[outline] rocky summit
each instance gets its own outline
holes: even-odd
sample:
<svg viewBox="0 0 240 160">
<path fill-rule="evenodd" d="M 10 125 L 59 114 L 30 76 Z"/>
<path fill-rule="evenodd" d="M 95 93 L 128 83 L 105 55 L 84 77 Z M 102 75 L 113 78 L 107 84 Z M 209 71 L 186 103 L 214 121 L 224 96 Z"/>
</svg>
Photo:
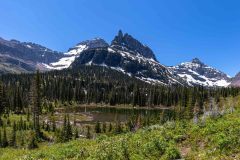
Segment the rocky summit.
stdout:
<svg viewBox="0 0 240 160">
<path fill-rule="evenodd" d="M 151 58 L 156 61 L 157 61 L 155 56 L 153 52 L 148 46 L 144 45 L 140 42 L 127 33 L 123 35 L 122 31 L 120 30 L 113 40 L 111 44 L 112 47 L 121 50 L 132 51 L 133 54 L 139 54 L 147 58 Z"/>
<path fill-rule="evenodd" d="M 192 86 L 196 85 L 200 85 L 205 86 L 214 87 L 218 86 L 225 87 L 229 85 L 231 81 L 231 78 L 227 75 L 221 71 L 218 70 L 205 64 L 198 59 L 199 58 L 194 58 L 193 60 L 189 62 L 181 63 L 180 65 L 174 66 L 169 67 L 173 72 L 185 80 L 188 84 Z"/>
</svg>

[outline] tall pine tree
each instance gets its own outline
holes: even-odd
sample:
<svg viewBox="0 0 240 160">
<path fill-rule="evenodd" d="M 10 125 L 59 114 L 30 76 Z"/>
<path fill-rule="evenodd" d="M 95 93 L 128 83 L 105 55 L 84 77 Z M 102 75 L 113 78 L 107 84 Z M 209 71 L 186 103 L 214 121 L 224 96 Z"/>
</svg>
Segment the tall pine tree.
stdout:
<svg viewBox="0 0 240 160">
<path fill-rule="evenodd" d="M 33 116 L 33 125 L 37 139 L 41 137 L 40 126 L 39 118 L 41 110 L 41 89 L 40 74 L 38 70 L 32 82 L 31 88 L 30 91 L 30 97 Z"/>
</svg>

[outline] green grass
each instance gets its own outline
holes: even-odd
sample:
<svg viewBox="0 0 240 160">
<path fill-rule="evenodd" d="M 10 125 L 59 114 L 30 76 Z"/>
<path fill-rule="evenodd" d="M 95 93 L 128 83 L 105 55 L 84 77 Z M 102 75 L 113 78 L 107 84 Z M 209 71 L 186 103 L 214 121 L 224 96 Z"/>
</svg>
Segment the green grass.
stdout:
<svg viewBox="0 0 240 160">
<path fill-rule="evenodd" d="M 146 128 L 140 130 L 135 133 L 127 133 L 109 137 L 105 135 L 102 135 L 92 140 L 84 139 L 74 140 L 70 142 L 61 144 L 41 144 L 39 149 L 33 150 L 26 150 L 6 148 L 7 149 L 0 149 L 0 159 L 5 160 L 24 159 L 28 160 L 43 159 L 54 159 L 58 160 L 65 159 L 87 159 L 91 160 L 98 159 L 103 160 L 107 159 L 111 160 L 112 159 L 116 160 L 120 159 L 147 160 L 156 160 L 160 159 L 165 160 L 176 159 L 181 157 L 187 159 L 233 159 L 240 159 L 240 110 L 236 110 L 233 114 L 229 114 L 215 119 L 207 119 L 205 123 L 194 124 L 190 121 L 168 122 L 163 125 L 156 125 Z"/>
</svg>

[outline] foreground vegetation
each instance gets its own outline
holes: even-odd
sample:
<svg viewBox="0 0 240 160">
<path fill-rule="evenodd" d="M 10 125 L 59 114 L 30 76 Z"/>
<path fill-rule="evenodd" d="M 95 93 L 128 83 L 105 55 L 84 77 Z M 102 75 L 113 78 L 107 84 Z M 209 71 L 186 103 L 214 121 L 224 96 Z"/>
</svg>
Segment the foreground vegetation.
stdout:
<svg viewBox="0 0 240 160">
<path fill-rule="evenodd" d="M 65 143 L 53 144 L 54 145 L 49 144 L 41 146 L 37 150 L 16 149 L 10 148 L 0 149 L 0 159 L 12 160 L 15 159 L 152 159 L 150 160 L 159 159 L 176 159 L 180 158 L 191 159 L 240 159 L 240 117 L 239 119 L 240 112 L 239 108 L 232 113 L 228 113 L 223 116 L 218 116 L 214 118 L 203 118 L 196 124 L 189 120 L 177 121 L 170 121 L 162 125 L 154 125 L 141 129 L 136 132 L 130 132 L 112 136 L 106 136 L 106 134 L 101 134 L 95 139 L 88 139 L 82 138 Z"/>
</svg>

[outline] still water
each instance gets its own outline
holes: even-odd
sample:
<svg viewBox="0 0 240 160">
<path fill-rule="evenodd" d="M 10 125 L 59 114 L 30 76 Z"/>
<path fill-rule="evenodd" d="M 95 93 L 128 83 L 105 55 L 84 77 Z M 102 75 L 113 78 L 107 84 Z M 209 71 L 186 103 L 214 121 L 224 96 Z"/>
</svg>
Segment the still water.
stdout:
<svg viewBox="0 0 240 160">
<path fill-rule="evenodd" d="M 85 115 L 91 118 L 89 118 L 89 119 L 85 121 L 86 120 L 81 121 L 81 123 L 94 123 L 98 121 L 101 122 L 117 122 L 117 121 L 121 122 L 125 122 L 130 118 L 134 116 L 149 117 L 157 119 L 168 120 L 172 119 L 174 118 L 174 114 L 173 110 L 169 109 L 161 109 L 133 108 L 127 108 L 107 107 L 94 107 L 90 106 L 92 107 L 78 107 L 72 108 L 67 110 L 67 113 L 72 113 Z"/>
</svg>

